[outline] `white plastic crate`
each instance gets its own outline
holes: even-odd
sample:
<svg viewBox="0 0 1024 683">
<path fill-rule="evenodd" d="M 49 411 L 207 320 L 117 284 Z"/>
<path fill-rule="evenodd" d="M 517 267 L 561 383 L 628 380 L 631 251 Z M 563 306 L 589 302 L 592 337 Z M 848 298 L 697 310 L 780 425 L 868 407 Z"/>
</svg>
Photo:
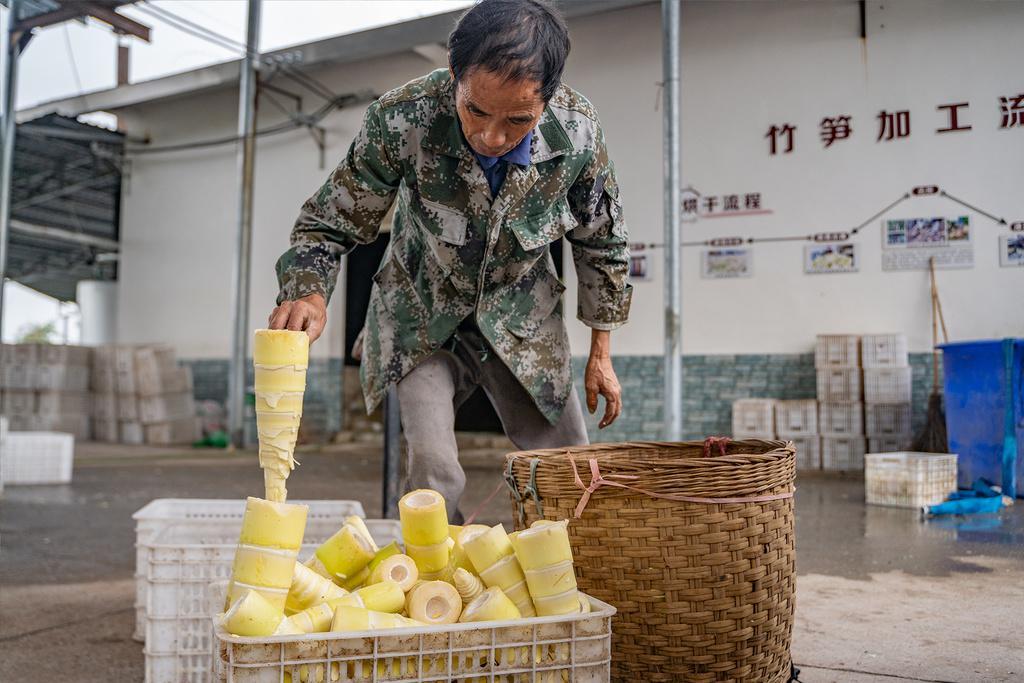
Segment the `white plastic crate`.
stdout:
<svg viewBox="0 0 1024 683">
<path fill-rule="evenodd" d="M 145 593 L 146 606 L 145 627 L 146 683 L 177 683 L 184 680 L 194 683 L 212 681 L 211 662 L 214 641 L 211 617 L 224 606 L 210 603 L 209 588 L 210 582 L 229 579 L 238 541 L 239 527 L 235 523 L 207 522 L 199 524 L 176 524 L 159 531 L 148 544 L 150 554 Z M 317 546 L 338 530 L 343 520 L 308 520 L 300 560 L 310 556 Z M 371 534 L 379 545 L 401 540 L 400 523 L 396 520 L 365 520 Z"/>
<path fill-rule="evenodd" d="M 861 400 L 861 370 L 856 368 L 828 368 L 816 370 L 817 398 L 819 402 L 855 402 Z"/>
<path fill-rule="evenodd" d="M 912 401 L 912 371 L 910 367 L 903 368 L 875 369 L 864 369 L 864 400 L 868 403 L 903 403 Z"/>
<path fill-rule="evenodd" d="M 775 399 L 766 399 L 755 398 L 734 400 L 732 408 L 732 429 L 734 438 L 747 437 L 773 439 L 775 434 L 774 413 Z"/>
<path fill-rule="evenodd" d="M 954 454 L 939 454 L 908 452 L 898 452 L 865 455 L 865 495 L 867 504 L 914 508 L 941 503 L 956 489 L 958 456 Z"/>
<path fill-rule="evenodd" d="M 245 499 L 155 499 L 134 513 L 136 537 L 136 623 L 133 638 L 142 643 L 145 639 L 146 593 L 146 577 L 148 572 L 149 550 L 147 545 L 159 531 L 173 524 L 189 523 L 196 526 L 196 539 L 202 540 L 203 522 L 232 522 L 238 535 L 245 508 Z M 292 502 L 308 505 L 307 525 L 317 525 L 320 521 L 340 527 L 345 517 L 353 515 L 364 517 L 365 513 L 360 502 L 346 500 L 301 500 Z M 204 529 L 213 533 L 214 528 Z"/>
<path fill-rule="evenodd" d="M 792 400 L 778 401 L 775 405 L 775 429 L 779 435 L 785 434 L 791 437 L 798 434 L 809 435 L 818 435 L 818 419 L 817 402 L 813 399 L 808 400 Z"/>
<path fill-rule="evenodd" d="M 868 444 L 867 453 L 884 453 L 905 450 L 910 447 L 912 440 L 912 435 L 907 435 L 903 436 L 875 437 L 868 437 Z"/>
<path fill-rule="evenodd" d="M 74 443 L 74 437 L 70 434 L 50 432 L 9 432 L 3 444 L 2 471 L 2 478 L 6 485 L 33 484 L 68 484 L 72 478 Z"/>
<path fill-rule="evenodd" d="M 420 681 L 543 682 L 606 683 L 610 676 L 612 619 L 617 609 L 588 595 L 592 612 L 557 616 L 370 631 L 325 633 L 247 639 L 216 630 L 218 680 L 233 683 L 256 681 L 332 681 L 368 683 L 415 683 Z"/>
<path fill-rule="evenodd" d="M 780 433 L 778 439 L 784 441 L 792 441 L 796 449 L 796 466 L 798 471 L 821 470 L 821 440 L 818 435 L 796 434 L 786 434 Z"/>
<path fill-rule="evenodd" d="M 827 368 L 856 368 L 860 366 L 860 337 L 856 335 L 818 335 L 816 339 L 815 356 L 815 367 L 820 369 Z"/>
<path fill-rule="evenodd" d="M 892 436 L 901 437 L 911 434 L 912 430 L 911 425 L 912 412 L 910 403 L 870 403 L 865 405 L 865 420 L 866 426 L 865 433 L 870 437 L 885 437 Z"/>
<path fill-rule="evenodd" d="M 883 335 L 864 335 L 861 340 L 861 348 L 862 366 L 867 369 L 907 367 L 909 363 L 908 347 L 906 336 L 902 334 L 885 334 Z"/>
<path fill-rule="evenodd" d="M 863 469 L 866 446 L 865 437 L 823 437 L 821 445 L 822 451 L 822 466 L 824 470 L 837 471 L 854 471 Z"/>
<path fill-rule="evenodd" d="M 848 403 L 822 402 L 818 408 L 820 434 L 824 436 L 842 437 L 863 435 L 864 431 L 863 403 Z"/>
</svg>

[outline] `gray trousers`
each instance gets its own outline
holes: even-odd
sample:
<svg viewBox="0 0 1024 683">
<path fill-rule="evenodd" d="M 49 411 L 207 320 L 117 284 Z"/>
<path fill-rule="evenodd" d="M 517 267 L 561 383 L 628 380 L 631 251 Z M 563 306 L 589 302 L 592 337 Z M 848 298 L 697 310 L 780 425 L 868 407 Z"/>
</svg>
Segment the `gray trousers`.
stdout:
<svg viewBox="0 0 1024 683">
<path fill-rule="evenodd" d="M 406 490 L 429 488 L 443 494 L 451 523 L 461 523 L 462 515 L 458 507 L 466 482 L 466 475 L 459 461 L 454 427 L 456 410 L 481 386 L 496 411 L 507 436 L 519 451 L 589 444 L 580 401 L 574 389 L 570 394 L 568 402 L 558 422 L 552 425 L 537 408 L 529 394 L 474 327 L 464 325 L 445 347 L 428 357 L 403 378 L 397 386 L 402 426 L 407 443 L 407 475 Z"/>
</svg>

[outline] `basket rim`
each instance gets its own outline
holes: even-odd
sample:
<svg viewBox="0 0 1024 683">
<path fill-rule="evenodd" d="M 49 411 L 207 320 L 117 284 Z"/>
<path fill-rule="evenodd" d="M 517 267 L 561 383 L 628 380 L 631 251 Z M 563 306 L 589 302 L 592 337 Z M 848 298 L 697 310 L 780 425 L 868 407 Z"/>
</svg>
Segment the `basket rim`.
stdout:
<svg viewBox="0 0 1024 683">
<path fill-rule="evenodd" d="M 523 458 L 531 460 L 535 458 L 556 460 L 560 457 L 565 460 L 583 461 L 591 459 L 595 455 L 613 457 L 620 451 L 649 449 L 653 454 L 667 450 L 677 451 L 684 448 L 704 448 L 706 441 L 682 441 L 678 442 L 658 441 L 629 441 L 627 442 L 603 443 L 543 449 L 514 451 L 506 454 L 506 463 Z M 726 448 L 730 449 L 735 447 L 762 448 L 764 452 L 715 454 L 683 459 L 703 463 L 726 463 L 735 462 L 737 458 L 782 456 L 795 453 L 795 447 L 792 440 L 740 439 L 728 438 Z M 683 464 L 677 456 L 673 456 L 674 464 Z"/>
</svg>

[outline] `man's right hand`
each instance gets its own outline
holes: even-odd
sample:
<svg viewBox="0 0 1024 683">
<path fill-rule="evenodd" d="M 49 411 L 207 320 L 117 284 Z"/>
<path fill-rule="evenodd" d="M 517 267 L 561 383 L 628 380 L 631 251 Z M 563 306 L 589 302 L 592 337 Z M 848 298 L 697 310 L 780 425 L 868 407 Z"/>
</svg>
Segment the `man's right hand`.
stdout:
<svg viewBox="0 0 1024 683">
<path fill-rule="evenodd" d="M 312 294 L 293 301 L 284 301 L 274 309 L 269 317 L 269 329 L 286 329 L 296 331 L 306 331 L 311 344 L 317 340 L 325 328 L 327 315 L 325 298 L 319 294 Z"/>
</svg>

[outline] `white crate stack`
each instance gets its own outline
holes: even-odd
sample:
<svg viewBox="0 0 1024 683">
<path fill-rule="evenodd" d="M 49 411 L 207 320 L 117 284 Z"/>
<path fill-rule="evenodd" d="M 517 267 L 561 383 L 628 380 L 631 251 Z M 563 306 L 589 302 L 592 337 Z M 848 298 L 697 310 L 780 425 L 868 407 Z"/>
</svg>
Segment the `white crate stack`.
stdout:
<svg viewBox="0 0 1024 683">
<path fill-rule="evenodd" d="M 70 434 L 83 441 L 91 438 L 91 414 L 89 388 L 91 349 L 87 347 L 50 344 L 27 343 L 5 345 L 2 352 L 3 364 L 0 374 L 2 412 L 9 418 L 9 428 L 14 431 L 57 432 Z"/>
<path fill-rule="evenodd" d="M 862 354 L 864 371 L 865 431 L 868 441 L 868 452 L 874 453 L 906 450 L 912 439 L 911 425 L 912 373 L 910 366 L 906 336 L 901 334 L 883 334 L 879 335 L 867 335 L 862 338 Z"/>
<path fill-rule="evenodd" d="M 796 465 L 798 470 L 821 470 L 821 459 L 818 410 L 817 402 L 813 399 L 806 400 L 791 400 L 777 401 L 775 405 L 775 426 L 778 439 L 793 442 L 796 449 Z"/>
<path fill-rule="evenodd" d="M 861 363 L 861 341 L 858 335 L 819 335 L 816 340 L 815 363 L 817 378 L 818 420 L 821 437 L 821 451 L 822 469 L 838 471 L 862 470 L 866 444 L 863 428 L 863 389 Z"/>
<path fill-rule="evenodd" d="M 751 398 L 734 400 L 732 408 L 732 425 L 733 439 L 757 439 L 774 440 L 776 435 L 775 426 L 775 399 Z"/>
<path fill-rule="evenodd" d="M 195 407 L 191 369 L 178 365 L 172 348 L 159 345 L 121 345 L 97 349 L 93 372 L 93 385 L 96 396 L 97 439 L 109 442 L 160 445 L 190 444 L 201 436 Z"/>
</svg>

